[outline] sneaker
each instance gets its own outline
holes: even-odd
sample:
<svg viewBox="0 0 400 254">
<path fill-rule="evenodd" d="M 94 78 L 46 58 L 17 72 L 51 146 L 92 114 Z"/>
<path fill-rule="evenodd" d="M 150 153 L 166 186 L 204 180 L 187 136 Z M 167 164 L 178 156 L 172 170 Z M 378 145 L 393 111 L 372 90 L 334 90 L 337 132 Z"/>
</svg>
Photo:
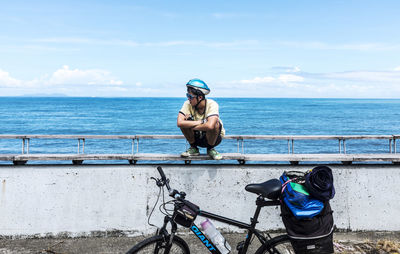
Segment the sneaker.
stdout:
<svg viewBox="0 0 400 254">
<path fill-rule="evenodd" d="M 181 154 L 181 157 L 185 157 L 196 156 L 200 155 L 199 150 L 198 148 L 194 147 L 190 147 L 189 149 Z"/>
<path fill-rule="evenodd" d="M 207 153 L 209 156 L 215 160 L 220 160 L 222 159 L 222 155 L 213 148 L 209 150 L 208 149 Z"/>
</svg>

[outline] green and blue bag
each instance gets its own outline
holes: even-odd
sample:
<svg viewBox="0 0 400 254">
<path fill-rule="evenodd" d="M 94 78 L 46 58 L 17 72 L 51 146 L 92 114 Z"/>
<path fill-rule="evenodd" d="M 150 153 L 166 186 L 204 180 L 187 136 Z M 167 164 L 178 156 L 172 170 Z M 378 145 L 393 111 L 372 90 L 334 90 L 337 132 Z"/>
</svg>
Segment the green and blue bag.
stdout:
<svg viewBox="0 0 400 254">
<path fill-rule="evenodd" d="M 309 193 L 305 186 L 305 176 L 303 172 L 291 171 L 285 171 L 280 178 L 282 185 L 282 200 L 290 210 L 296 218 L 300 219 L 304 219 L 311 218 L 317 215 L 321 212 L 324 207 L 324 203 L 321 201 L 312 197 Z"/>
</svg>

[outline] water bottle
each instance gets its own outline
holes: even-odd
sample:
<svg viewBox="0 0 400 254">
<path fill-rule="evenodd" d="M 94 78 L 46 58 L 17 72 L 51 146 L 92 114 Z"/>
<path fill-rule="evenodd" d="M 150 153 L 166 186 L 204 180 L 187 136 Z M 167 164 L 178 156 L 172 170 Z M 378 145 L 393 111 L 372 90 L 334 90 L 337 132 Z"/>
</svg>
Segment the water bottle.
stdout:
<svg viewBox="0 0 400 254">
<path fill-rule="evenodd" d="M 230 245 L 228 243 L 218 230 L 215 227 L 211 222 L 211 221 L 207 219 L 201 223 L 201 226 L 204 232 L 215 246 L 222 254 L 226 254 L 230 253 L 231 249 Z"/>
</svg>

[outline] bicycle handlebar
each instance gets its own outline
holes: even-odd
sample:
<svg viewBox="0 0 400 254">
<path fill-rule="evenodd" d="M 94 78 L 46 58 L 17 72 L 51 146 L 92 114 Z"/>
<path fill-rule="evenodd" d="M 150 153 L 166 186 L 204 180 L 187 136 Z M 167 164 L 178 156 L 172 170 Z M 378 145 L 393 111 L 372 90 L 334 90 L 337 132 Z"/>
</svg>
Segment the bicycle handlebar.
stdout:
<svg viewBox="0 0 400 254">
<path fill-rule="evenodd" d="M 161 178 L 165 183 L 166 181 L 167 180 L 162 168 L 160 167 L 162 166 L 158 166 L 157 169 L 160 175 L 161 175 Z"/>
<path fill-rule="evenodd" d="M 158 166 L 157 169 L 161 177 L 162 184 L 166 186 L 168 190 L 170 196 L 173 198 L 182 202 L 198 214 L 200 211 L 200 210 L 199 206 L 196 205 L 187 200 L 185 200 L 185 193 L 182 193 L 174 189 L 171 189 L 169 183 L 169 179 L 167 179 L 163 170 L 161 166 Z"/>
<path fill-rule="evenodd" d="M 162 183 L 162 184 L 166 186 L 170 196 L 177 199 L 181 197 L 180 193 L 176 190 L 175 189 L 171 189 L 169 183 L 169 179 L 167 179 L 161 166 L 158 166 L 157 169 L 161 177 Z"/>
<path fill-rule="evenodd" d="M 170 194 L 170 196 L 173 190 L 171 192 L 171 189 L 169 185 L 169 179 L 167 179 L 165 175 L 161 166 L 158 166 L 157 169 L 161 177 L 162 184 L 166 186 Z"/>
</svg>

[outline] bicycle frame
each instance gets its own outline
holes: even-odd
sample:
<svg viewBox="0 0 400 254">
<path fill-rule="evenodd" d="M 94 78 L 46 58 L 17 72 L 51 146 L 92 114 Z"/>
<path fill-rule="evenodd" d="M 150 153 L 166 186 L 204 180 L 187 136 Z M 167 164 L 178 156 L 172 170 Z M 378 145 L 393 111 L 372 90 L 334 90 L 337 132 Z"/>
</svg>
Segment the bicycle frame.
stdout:
<svg viewBox="0 0 400 254">
<path fill-rule="evenodd" d="M 263 206 L 276 206 L 280 205 L 280 200 L 266 200 L 260 195 L 256 200 L 257 208 L 252 218 L 250 218 L 250 224 L 235 220 L 215 214 L 205 211 L 200 210 L 198 206 L 185 199 L 186 193 L 171 189 L 169 185 L 169 181 L 166 177 L 160 165 L 157 169 L 160 173 L 161 179 L 152 178 L 156 181 L 157 186 L 161 187 L 166 186 L 171 197 L 192 209 L 199 216 L 207 218 L 244 229 L 248 232 L 245 241 L 238 244 L 237 249 L 239 250 L 239 254 L 243 254 L 247 253 L 248 248 L 251 243 L 251 241 L 253 234 L 259 239 L 262 245 L 267 244 L 267 240 L 259 231 L 255 229 L 261 209 Z M 165 253 L 168 253 L 173 241 L 174 236 L 177 230 L 177 224 L 175 221 L 179 207 L 177 207 L 177 203 L 175 203 L 174 212 L 172 216 L 167 214 L 164 219 L 164 224 L 157 232 L 157 234 L 162 235 L 167 243 Z M 190 227 L 191 230 L 209 251 L 210 253 L 217 254 L 222 254 L 194 223 L 190 225 L 185 223 L 185 227 Z M 168 223 L 171 223 L 171 234 L 168 234 L 166 227 Z M 267 234 L 270 239 L 271 237 Z"/>
<path fill-rule="evenodd" d="M 255 228 L 258 222 L 258 218 L 262 207 L 267 206 L 275 206 L 280 205 L 280 201 L 272 200 L 267 201 L 260 197 L 258 197 L 256 201 L 257 207 L 253 217 L 251 219 L 251 224 L 246 223 L 225 217 L 205 211 L 200 211 L 199 216 L 221 222 L 227 224 L 235 226 L 239 228 L 247 230 L 247 234 L 246 239 L 240 247 L 239 254 L 243 254 L 247 252 L 249 245 L 250 245 L 253 234 L 258 238 L 262 245 L 266 243 L 267 239 L 257 230 Z M 191 230 L 203 244 L 207 248 L 210 253 L 217 254 L 222 254 L 214 245 L 204 234 L 197 225 L 193 223 L 190 228 Z M 175 234 L 176 230 L 176 224 L 173 220 L 174 214 L 171 218 L 167 219 L 166 217 L 164 224 L 164 230 L 168 219 L 173 225 L 171 237 Z M 169 241 L 172 242 L 172 237 Z"/>
</svg>

